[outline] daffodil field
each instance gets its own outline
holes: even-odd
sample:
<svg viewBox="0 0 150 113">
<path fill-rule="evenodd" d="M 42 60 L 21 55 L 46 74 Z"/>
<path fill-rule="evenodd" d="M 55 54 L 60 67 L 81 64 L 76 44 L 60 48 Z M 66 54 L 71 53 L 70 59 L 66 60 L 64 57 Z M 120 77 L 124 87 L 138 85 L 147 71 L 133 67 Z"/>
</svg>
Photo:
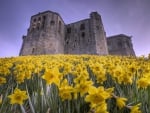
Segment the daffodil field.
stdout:
<svg viewBox="0 0 150 113">
<path fill-rule="evenodd" d="M 134 57 L 112 56 L 85 55 L 84 55 L 41 55 L 37 56 L 24 56 L 8 58 L 0 58 L 0 113 L 150 113 L 150 57 Z"/>
</svg>

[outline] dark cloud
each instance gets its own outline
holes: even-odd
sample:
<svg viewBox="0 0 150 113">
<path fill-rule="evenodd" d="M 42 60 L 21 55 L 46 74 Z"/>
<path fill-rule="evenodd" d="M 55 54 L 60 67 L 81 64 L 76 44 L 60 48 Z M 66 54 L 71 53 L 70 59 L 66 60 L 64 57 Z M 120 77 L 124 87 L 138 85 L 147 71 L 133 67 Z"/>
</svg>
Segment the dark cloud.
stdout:
<svg viewBox="0 0 150 113">
<path fill-rule="evenodd" d="M 149 13 L 150 7 L 150 0 L 43 0 L 0 0 L 0 44 L 4 48 L 0 48 L 0 57 L 11 56 L 15 56 L 19 54 L 19 51 L 21 47 L 22 41 L 22 35 L 26 35 L 27 29 L 29 27 L 30 17 L 33 15 L 46 10 L 51 10 L 57 12 L 61 15 L 65 22 L 65 23 L 69 23 L 77 21 L 89 17 L 89 13 L 92 11 L 96 11 L 100 13 L 102 17 L 104 26 L 107 34 L 107 36 L 123 33 L 134 36 L 132 38 L 135 51 L 137 55 L 147 54 L 150 53 L 150 47 L 148 42 L 150 42 L 150 28 L 149 23 L 150 17 Z"/>
</svg>

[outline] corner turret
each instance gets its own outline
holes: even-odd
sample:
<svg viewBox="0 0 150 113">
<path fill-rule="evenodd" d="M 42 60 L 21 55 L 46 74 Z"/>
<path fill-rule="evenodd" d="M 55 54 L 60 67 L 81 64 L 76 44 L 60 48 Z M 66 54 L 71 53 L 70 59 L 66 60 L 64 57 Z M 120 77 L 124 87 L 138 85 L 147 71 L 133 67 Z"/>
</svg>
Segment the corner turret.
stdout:
<svg viewBox="0 0 150 113">
<path fill-rule="evenodd" d="M 97 54 L 102 55 L 107 55 L 108 53 L 108 51 L 106 39 L 106 32 L 105 32 L 101 17 L 97 12 L 92 12 L 90 15 L 90 20 L 91 26 L 92 34 L 95 39 L 96 44 L 96 48 Z"/>
<path fill-rule="evenodd" d="M 45 11 L 47 12 L 39 13 L 37 14 L 32 16 L 30 21 L 30 25 L 28 29 L 27 36 L 26 35 L 24 39 L 23 37 L 23 42 L 22 47 L 20 53 L 20 55 L 29 55 L 46 54 L 51 54 L 64 53 L 64 45 L 63 40 L 65 33 L 64 35 L 65 24 L 61 17 L 60 17 L 58 13 L 53 12 L 49 11 Z"/>
</svg>

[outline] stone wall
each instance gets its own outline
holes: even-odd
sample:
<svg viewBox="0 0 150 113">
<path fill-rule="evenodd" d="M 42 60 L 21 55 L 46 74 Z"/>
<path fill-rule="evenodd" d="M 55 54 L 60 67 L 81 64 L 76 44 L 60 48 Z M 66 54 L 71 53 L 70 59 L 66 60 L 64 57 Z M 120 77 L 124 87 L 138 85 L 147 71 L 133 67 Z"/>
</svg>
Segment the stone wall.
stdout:
<svg viewBox="0 0 150 113">
<path fill-rule="evenodd" d="M 48 54 L 92 54 L 105 55 L 109 54 L 116 55 L 135 55 L 132 44 L 131 39 L 129 36 L 122 34 L 109 37 L 106 40 L 106 35 L 101 17 L 97 12 L 93 12 L 91 13 L 89 18 L 82 20 L 69 24 L 66 25 L 61 17 L 58 13 L 50 11 L 46 11 L 32 16 L 30 21 L 30 25 L 28 29 L 27 34 L 26 36 L 23 36 L 23 41 L 22 46 L 20 51 L 20 55 L 27 55 Z"/>
<path fill-rule="evenodd" d="M 107 55 L 108 53 L 108 49 L 106 39 L 106 35 L 102 21 L 101 16 L 96 12 L 92 12 L 90 15 L 90 22 L 92 37 L 95 39 L 96 53 L 100 55 Z"/>
<path fill-rule="evenodd" d="M 82 20 L 71 24 L 69 24 L 66 26 L 65 35 L 66 33 L 65 38 L 65 53 L 68 54 L 96 54 L 95 40 L 93 36 L 92 38 L 91 32 L 90 19 L 84 19 L 86 20 Z"/>
<path fill-rule="evenodd" d="M 123 55 L 131 56 L 135 56 L 135 54 L 132 43 L 131 38 L 132 37 L 122 34 L 117 35 L 111 36 L 107 38 L 107 42 L 108 46 L 109 54 L 114 55 L 122 55 L 125 56 Z"/>
<path fill-rule="evenodd" d="M 40 54 L 51 54 L 60 53 L 64 53 L 64 42 L 63 44 L 64 38 L 64 33 L 65 25 L 61 17 L 57 13 L 49 11 L 45 11 L 47 12 L 40 13 L 31 17 L 30 26 L 27 33 L 27 36 L 24 36 L 23 41 L 22 47 L 20 53 L 20 55 L 26 55 L 35 54 L 33 55 Z"/>
<path fill-rule="evenodd" d="M 90 14 L 90 18 L 88 19 L 83 20 L 70 24 L 69 23 L 66 27 L 65 34 L 65 53 L 74 54 L 95 54 L 106 55 L 108 54 L 108 50 L 107 45 L 105 32 L 100 15 L 96 12 L 94 12 Z"/>
</svg>

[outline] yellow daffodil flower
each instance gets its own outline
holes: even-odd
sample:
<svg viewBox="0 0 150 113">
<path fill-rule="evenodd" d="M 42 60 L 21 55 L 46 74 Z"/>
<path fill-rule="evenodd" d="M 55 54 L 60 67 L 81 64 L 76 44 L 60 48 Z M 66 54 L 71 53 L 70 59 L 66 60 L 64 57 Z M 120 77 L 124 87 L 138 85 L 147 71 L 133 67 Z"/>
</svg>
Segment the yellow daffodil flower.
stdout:
<svg viewBox="0 0 150 113">
<path fill-rule="evenodd" d="M 13 91 L 15 92 L 7 97 L 11 99 L 10 102 L 12 104 L 18 104 L 22 105 L 24 100 L 25 100 L 29 97 L 26 95 L 26 91 L 21 91 L 21 90 L 17 88 Z"/>
<path fill-rule="evenodd" d="M 117 97 L 116 100 L 117 105 L 119 108 L 120 109 L 121 109 L 126 106 L 126 103 L 127 99 L 122 97 Z"/>
<path fill-rule="evenodd" d="M 136 105 L 131 107 L 131 112 L 129 113 L 142 113 L 140 109 L 139 111 L 139 108 L 140 104 L 138 104 Z"/>
<path fill-rule="evenodd" d="M 6 78 L 2 77 L 0 77 L 0 85 L 6 83 Z"/>
<path fill-rule="evenodd" d="M 150 83 L 150 80 L 148 78 L 142 77 L 144 78 L 140 78 L 137 82 L 138 88 L 147 88 L 148 85 L 149 87 Z"/>
<path fill-rule="evenodd" d="M 57 85 L 61 84 L 60 83 L 60 79 L 59 76 L 60 78 L 60 73 L 58 69 L 56 68 L 51 68 L 53 69 L 46 70 L 46 71 L 42 77 L 45 81 L 46 79 L 46 82 L 48 85 L 54 83 Z"/>
</svg>

